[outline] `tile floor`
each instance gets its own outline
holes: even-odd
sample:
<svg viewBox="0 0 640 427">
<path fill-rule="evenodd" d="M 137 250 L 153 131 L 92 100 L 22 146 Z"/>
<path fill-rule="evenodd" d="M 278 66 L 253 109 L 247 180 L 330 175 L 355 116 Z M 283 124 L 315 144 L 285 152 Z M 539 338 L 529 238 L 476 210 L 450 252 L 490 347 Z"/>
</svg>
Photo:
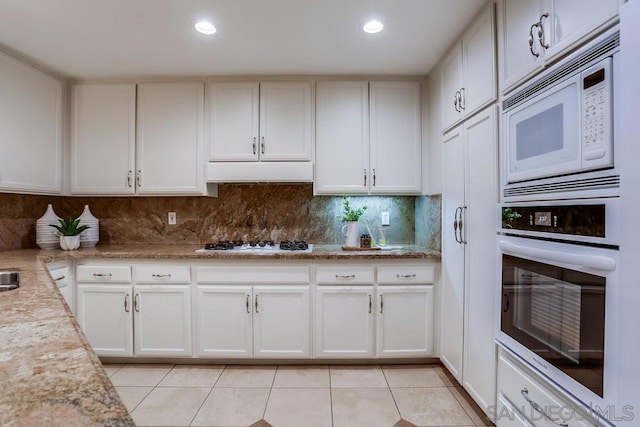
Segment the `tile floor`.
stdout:
<svg viewBox="0 0 640 427">
<path fill-rule="evenodd" d="M 138 426 L 182 426 L 329 427 L 350 427 L 477 426 L 492 425 L 467 394 L 441 365 L 401 365 L 361 366 L 345 365 L 279 366 L 119 364 L 105 364 L 105 369 Z"/>
</svg>

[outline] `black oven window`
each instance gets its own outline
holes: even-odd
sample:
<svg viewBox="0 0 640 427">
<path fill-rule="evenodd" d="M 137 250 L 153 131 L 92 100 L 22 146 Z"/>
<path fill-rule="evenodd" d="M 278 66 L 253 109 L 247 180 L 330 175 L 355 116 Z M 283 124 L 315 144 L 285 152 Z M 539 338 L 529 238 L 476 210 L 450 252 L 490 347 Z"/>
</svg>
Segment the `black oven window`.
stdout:
<svg viewBox="0 0 640 427">
<path fill-rule="evenodd" d="M 507 255 L 503 255 L 502 288 L 502 304 L 501 327 L 502 331 L 600 396 L 603 397 L 605 298 L 606 278 Z"/>
</svg>

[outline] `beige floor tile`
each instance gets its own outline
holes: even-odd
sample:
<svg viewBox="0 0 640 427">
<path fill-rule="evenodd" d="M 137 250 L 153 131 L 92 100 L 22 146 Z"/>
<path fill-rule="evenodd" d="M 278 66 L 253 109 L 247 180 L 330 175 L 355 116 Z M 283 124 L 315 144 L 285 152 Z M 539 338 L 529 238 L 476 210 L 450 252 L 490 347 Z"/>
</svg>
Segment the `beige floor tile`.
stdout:
<svg viewBox="0 0 640 427">
<path fill-rule="evenodd" d="M 331 397 L 330 388 L 281 388 L 277 389 L 272 389 L 268 401 L 264 418 L 267 422 L 274 426 L 281 427 L 332 427 Z"/>
<path fill-rule="evenodd" d="M 387 388 L 388 385 L 384 376 L 382 370 L 379 366 L 330 366 L 331 388 Z"/>
<path fill-rule="evenodd" d="M 124 366 L 126 366 L 123 364 L 103 364 L 103 367 L 108 376 L 110 377 Z"/>
<path fill-rule="evenodd" d="M 155 386 L 170 372 L 174 365 L 139 364 L 135 364 L 133 365 L 126 365 L 113 374 L 110 378 L 112 382 L 115 386 Z"/>
<path fill-rule="evenodd" d="M 118 394 L 125 405 L 129 412 L 132 412 L 138 405 L 153 389 L 153 387 L 122 386 L 118 386 L 120 387 L 115 387 Z"/>
<path fill-rule="evenodd" d="M 393 396 L 402 416 L 402 418 L 419 426 L 471 426 L 475 425 L 447 387 L 441 388 L 392 388 Z"/>
<path fill-rule="evenodd" d="M 212 426 L 210 427 L 223 426 L 227 427 L 236 426 L 248 426 L 262 419 L 270 392 L 270 388 L 214 388 L 198 412 L 191 425 L 196 426 Z"/>
<path fill-rule="evenodd" d="M 224 369 L 224 366 L 206 365 L 195 365 L 191 366 L 185 365 L 176 365 L 162 380 L 158 385 L 160 387 L 213 387 Z"/>
<path fill-rule="evenodd" d="M 278 366 L 273 385 L 274 388 L 330 388 L 329 366 Z"/>
<path fill-rule="evenodd" d="M 387 381 L 391 388 L 398 387 L 444 387 L 446 386 L 434 368 L 427 365 L 419 366 L 414 366 L 390 365 L 382 368 Z"/>
<path fill-rule="evenodd" d="M 384 389 L 379 388 L 365 389 L 331 389 L 333 421 L 333 427 L 387 427 L 392 426 L 400 420 L 400 415 L 393 400 L 393 398 L 388 388 Z"/>
<path fill-rule="evenodd" d="M 468 416 L 469 416 L 476 426 L 491 426 L 493 425 L 482 410 L 462 387 L 451 387 L 449 389 L 458 402 L 463 408 Z"/>
<path fill-rule="evenodd" d="M 152 392 L 143 400 L 131 414 L 136 425 L 151 426 L 188 426 L 191 422 L 207 396 L 210 390 L 209 388 L 197 388 L 193 387 L 183 388 L 154 388 Z"/>
<path fill-rule="evenodd" d="M 220 387 L 239 388 L 271 388 L 276 370 L 276 366 L 227 366 L 222 373 L 215 386 L 216 388 Z"/>
</svg>

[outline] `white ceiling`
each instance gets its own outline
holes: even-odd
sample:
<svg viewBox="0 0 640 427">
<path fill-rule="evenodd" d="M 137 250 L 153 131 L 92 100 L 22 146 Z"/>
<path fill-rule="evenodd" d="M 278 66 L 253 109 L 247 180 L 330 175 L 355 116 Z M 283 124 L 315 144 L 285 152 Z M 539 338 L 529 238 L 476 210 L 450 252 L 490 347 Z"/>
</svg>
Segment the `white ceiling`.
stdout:
<svg viewBox="0 0 640 427">
<path fill-rule="evenodd" d="M 427 74 L 487 0 L 0 0 L 0 45 L 25 56 L 64 77 L 91 79 L 187 75 L 194 76 L 244 74 Z M 209 18 L 219 31 L 215 36 L 204 36 L 194 31 L 193 24 L 200 18 Z M 383 33 L 369 35 L 363 33 L 360 26 L 370 17 L 377 17 L 386 24 Z"/>
</svg>

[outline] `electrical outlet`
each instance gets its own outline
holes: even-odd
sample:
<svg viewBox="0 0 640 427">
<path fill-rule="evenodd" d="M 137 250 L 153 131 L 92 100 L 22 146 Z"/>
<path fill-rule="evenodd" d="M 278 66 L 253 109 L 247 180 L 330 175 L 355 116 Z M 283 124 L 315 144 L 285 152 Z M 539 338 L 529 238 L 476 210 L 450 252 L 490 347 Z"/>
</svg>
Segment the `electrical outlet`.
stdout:
<svg viewBox="0 0 640 427">
<path fill-rule="evenodd" d="M 177 220 L 177 217 L 176 212 L 168 212 L 168 224 L 171 225 L 175 225 Z"/>
<path fill-rule="evenodd" d="M 390 217 L 389 212 L 381 212 L 381 225 L 386 226 L 390 225 Z"/>
</svg>

